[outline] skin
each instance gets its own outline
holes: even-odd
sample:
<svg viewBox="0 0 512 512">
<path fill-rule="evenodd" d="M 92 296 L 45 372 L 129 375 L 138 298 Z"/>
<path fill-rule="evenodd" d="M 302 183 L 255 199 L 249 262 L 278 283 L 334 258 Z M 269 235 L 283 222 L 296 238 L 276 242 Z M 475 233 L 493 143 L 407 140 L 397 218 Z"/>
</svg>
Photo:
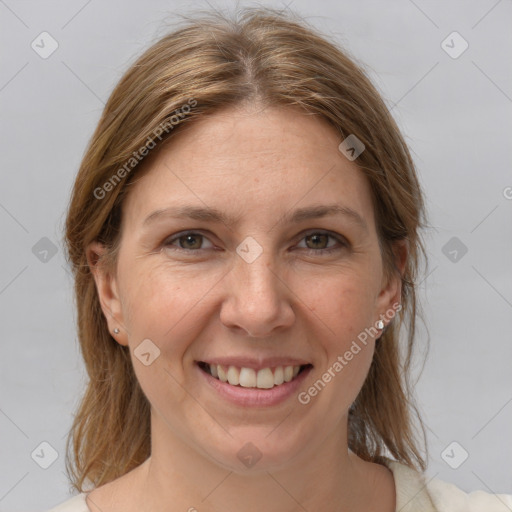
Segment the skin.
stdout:
<svg viewBox="0 0 512 512">
<path fill-rule="evenodd" d="M 386 279 L 378 241 L 369 184 L 361 171 L 338 150 L 340 135 L 323 120 L 291 108 L 242 107 L 226 109 L 182 130 L 163 150 L 152 155 L 147 171 L 136 181 L 123 205 L 121 245 L 115 270 L 109 271 L 96 263 L 104 248 L 97 243 L 90 244 L 87 253 L 110 332 L 119 327 L 121 333 L 113 335 L 118 343 L 129 346 L 136 375 L 151 405 L 152 453 L 145 463 L 122 477 L 91 492 L 86 500 L 91 511 L 173 510 L 224 511 L 395 511 L 395 489 L 392 473 L 383 466 L 362 461 L 347 448 L 347 412 L 362 386 L 374 354 L 373 338 L 306 406 L 294 396 L 278 406 L 252 409 L 228 403 L 200 379 L 194 361 L 228 355 L 301 357 L 314 365 L 299 391 L 305 391 L 345 352 L 364 329 L 374 325 L 400 298 L 400 276 Z M 153 211 L 180 204 L 214 207 L 239 219 L 235 225 L 164 217 L 144 226 L 144 221 Z M 366 229 L 347 215 L 329 216 L 290 224 L 281 219 L 299 207 L 337 202 L 360 214 Z M 148 337 L 160 350 L 160 355 L 147 367 L 134 357 L 133 350 Z M 250 264 L 236 253 L 237 246 L 250 235 L 264 251 Z M 236 453 L 249 441 L 261 451 L 262 457 L 251 469 L 242 465 Z M 397 267 L 403 269 L 406 257 L 404 245 L 396 245 Z M 332 238 L 308 236 L 326 230 L 340 236 L 343 244 Z M 174 237 L 187 229 L 204 236 L 191 239 Z M 337 248 L 331 253 L 321 253 L 320 248 Z"/>
</svg>

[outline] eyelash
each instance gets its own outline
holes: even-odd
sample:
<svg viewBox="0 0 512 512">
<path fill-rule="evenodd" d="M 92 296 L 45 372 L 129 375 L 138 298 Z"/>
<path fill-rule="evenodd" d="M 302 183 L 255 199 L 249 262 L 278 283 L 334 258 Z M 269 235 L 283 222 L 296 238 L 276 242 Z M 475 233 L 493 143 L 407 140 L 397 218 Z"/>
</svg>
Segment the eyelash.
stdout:
<svg viewBox="0 0 512 512">
<path fill-rule="evenodd" d="M 311 231 L 303 235 L 300 242 L 309 236 L 318 235 L 325 235 L 335 240 L 341 245 L 322 249 L 313 249 L 305 248 L 306 252 L 313 254 L 329 254 L 333 252 L 348 248 L 349 246 L 348 242 L 342 237 L 328 231 L 321 230 Z M 206 235 L 205 235 L 196 231 L 184 231 L 172 236 L 172 238 L 167 238 L 163 243 L 163 247 L 169 248 L 170 246 L 174 250 L 181 252 L 189 253 L 193 252 L 198 253 L 207 250 L 202 248 L 198 249 L 185 249 L 180 247 L 172 246 L 173 242 L 177 241 L 181 238 L 190 235 L 199 236 L 207 239 Z"/>
</svg>

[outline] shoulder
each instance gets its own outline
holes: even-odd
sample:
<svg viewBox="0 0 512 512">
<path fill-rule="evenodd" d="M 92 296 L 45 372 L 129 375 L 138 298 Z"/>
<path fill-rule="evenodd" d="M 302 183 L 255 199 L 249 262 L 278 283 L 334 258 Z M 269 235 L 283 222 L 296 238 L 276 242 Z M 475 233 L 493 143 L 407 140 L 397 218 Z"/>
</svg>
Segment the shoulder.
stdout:
<svg viewBox="0 0 512 512">
<path fill-rule="evenodd" d="M 90 512 L 88 507 L 86 503 L 86 493 L 81 493 L 49 510 L 48 512 Z"/>
<path fill-rule="evenodd" d="M 436 478 L 430 478 L 396 461 L 388 460 L 386 464 L 393 474 L 395 480 L 396 496 L 397 500 L 396 509 L 404 512 L 510 512 L 512 508 L 512 495 L 504 494 L 494 494 L 479 490 L 467 493 L 453 484 Z"/>
<path fill-rule="evenodd" d="M 429 493 L 440 512 L 510 512 L 512 509 L 512 495 L 506 494 L 494 494 L 479 490 L 467 493 L 451 483 L 443 481 L 434 477 L 427 485 Z"/>
</svg>

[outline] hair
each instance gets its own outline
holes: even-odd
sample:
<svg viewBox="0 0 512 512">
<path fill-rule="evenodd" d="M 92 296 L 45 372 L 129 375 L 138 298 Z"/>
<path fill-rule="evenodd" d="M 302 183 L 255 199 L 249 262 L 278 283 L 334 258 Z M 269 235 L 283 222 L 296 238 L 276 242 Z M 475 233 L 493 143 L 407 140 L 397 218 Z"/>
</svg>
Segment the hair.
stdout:
<svg viewBox="0 0 512 512">
<path fill-rule="evenodd" d="M 195 121 L 227 107 L 253 103 L 271 107 L 296 107 L 307 115 L 318 114 L 337 131 L 342 139 L 353 133 L 366 147 L 354 162 L 366 176 L 370 185 L 384 268 L 388 275 L 398 271 L 394 265 L 393 242 L 403 240 L 408 243 L 408 257 L 402 276 L 402 308 L 376 343 L 374 356 L 366 379 L 348 414 L 348 447 L 362 459 L 383 464 L 387 454 L 411 468 L 426 470 L 417 435 L 418 424 L 426 447 L 425 429 L 413 400 L 410 372 L 418 313 L 415 283 L 424 249 L 420 235 L 425 218 L 423 197 L 411 155 L 391 114 L 359 63 L 296 15 L 288 11 L 259 7 L 240 10 L 231 16 L 215 11 L 202 12 L 153 44 L 131 65 L 112 92 L 85 153 L 74 185 L 67 215 L 65 237 L 67 257 L 73 270 L 79 342 L 88 376 L 87 386 L 81 399 L 67 441 L 66 468 L 73 488 L 84 493 L 84 482 L 99 486 L 118 478 L 144 462 L 151 455 L 150 405 L 135 376 L 128 348 L 117 343 L 109 333 L 85 250 L 92 241 L 99 241 L 108 249 L 103 264 L 114 268 L 120 240 L 121 206 L 135 176 L 142 172 L 141 158 L 151 149 L 152 155 L 178 132 Z"/>
</svg>

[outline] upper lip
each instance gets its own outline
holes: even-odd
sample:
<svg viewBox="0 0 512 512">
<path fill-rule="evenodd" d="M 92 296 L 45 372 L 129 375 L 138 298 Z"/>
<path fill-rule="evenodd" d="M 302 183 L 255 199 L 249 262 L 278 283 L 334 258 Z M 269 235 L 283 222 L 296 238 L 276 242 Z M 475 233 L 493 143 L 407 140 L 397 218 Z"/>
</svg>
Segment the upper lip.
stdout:
<svg viewBox="0 0 512 512">
<path fill-rule="evenodd" d="M 266 368 L 274 368 L 280 366 L 299 366 L 311 364 L 307 360 L 289 357 L 277 357 L 258 358 L 242 356 L 236 357 L 213 357 L 196 362 L 203 362 L 212 365 L 220 365 L 230 367 L 228 366 L 251 368 L 255 370 L 258 370 Z"/>
</svg>

